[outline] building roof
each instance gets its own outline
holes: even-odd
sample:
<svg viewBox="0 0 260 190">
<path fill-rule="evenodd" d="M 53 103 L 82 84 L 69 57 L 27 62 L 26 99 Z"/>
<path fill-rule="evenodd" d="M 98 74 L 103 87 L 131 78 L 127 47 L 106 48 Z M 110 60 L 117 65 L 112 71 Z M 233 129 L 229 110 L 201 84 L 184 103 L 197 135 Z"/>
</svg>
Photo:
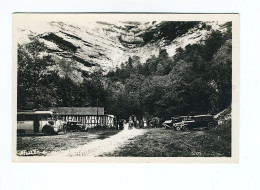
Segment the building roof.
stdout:
<svg viewBox="0 0 260 190">
<path fill-rule="evenodd" d="M 34 111 L 25 110 L 21 111 L 22 110 L 16 112 L 18 113 L 16 114 L 21 115 L 19 114 L 28 115 L 33 115 L 34 113 Z"/>
<path fill-rule="evenodd" d="M 52 116 L 53 112 L 51 111 L 36 111 L 33 113 L 38 114 L 51 114 Z"/>
<path fill-rule="evenodd" d="M 97 107 L 55 107 L 50 109 L 52 110 L 58 114 L 59 115 L 97 115 Z M 99 107 L 98 110 L 98 115 L 104 115 L 104 107 Z"/>
<path fill-rule="evenodd" d="M 52 116 L 53 112 L 51 111 L 47 111 L 43 110 L 39 111 L 33 110 L 19 110 L 18 109 L 17 114 L 30 115 L 35 115 L 39 114 L 40 115 L 51 114 Z"/>
</svg>

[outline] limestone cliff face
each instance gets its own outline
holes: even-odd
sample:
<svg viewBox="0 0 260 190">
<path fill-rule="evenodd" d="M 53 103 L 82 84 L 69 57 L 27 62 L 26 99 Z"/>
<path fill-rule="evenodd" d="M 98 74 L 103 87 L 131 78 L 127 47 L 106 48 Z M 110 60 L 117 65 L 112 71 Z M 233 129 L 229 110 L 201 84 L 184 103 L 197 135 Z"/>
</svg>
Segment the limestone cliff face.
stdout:
<svg viewBox="0 0 260 190">
<path fill-rule="evenodd" d="M 65 59 L 75 64 L 77 68 L 89 72 L 93 71 L 95 68 L 100 67 L 106 72 L 117 67 L 118 67 L 129 59 L 127 58 L 137 56 L 139 57 L 142 64 L 150 57 L 154 55 L 157 56 L 161 50 L 166 50 L 170 56 L 174 55 L 176 49 L 180 47 L 184 48 L 187 44 L 201 43 L 212 30 L 216 29 L 225 30 L 220 23 L 216 22 L 157 22 L 117 22 L 113 23 L 99 22 L 88 22 L 83 25 L 61 22 L 50 22 L 24 28 L 19 28 L 19 43 L 24 44 L 30 42 L 32 38 L 36 38 L 45 44 L 46 50 L 41 54 L 49 54 L 56 60 L 60 60 Z"/>
</svg>

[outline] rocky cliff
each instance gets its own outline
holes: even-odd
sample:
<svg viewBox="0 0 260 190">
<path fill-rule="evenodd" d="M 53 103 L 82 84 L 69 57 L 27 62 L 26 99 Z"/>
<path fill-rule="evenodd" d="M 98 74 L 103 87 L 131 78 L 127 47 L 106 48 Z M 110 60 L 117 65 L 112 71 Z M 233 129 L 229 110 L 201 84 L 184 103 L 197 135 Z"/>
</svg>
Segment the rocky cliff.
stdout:
<svg viewBox="0 0 260 190">
<path fill-rule="evenodd" d="M 203 39 L 214 29 L 224 30 L 223 23 L 213 22 L 152 22 L 116 22 L 112 23 L 102 22 L 89 22 L 83 25 L 61 22 L 52 22 L 40 23 L 37 25 L 31 25 L 19 28 L 19 35 L 18 44 L 24 44 L 29 43 L 32 39 L 37 39 L 45 44 L 45 50 L 40 53 L 51 55 L 56 60 L 60 60 L 65 59 L 69 62 L 73 62 L 77 68 L 90 72 L 97 67 L 101 67 L 106 72 L 117 67 L 128 60 L 129 57 L 138 56 L 142 64 L 144 62 L 153 55 L 157 56 L 161 50 L 166 50 L 170 56 L 174 55 L 177 48 L 181 47 L 183 48 L 189 44 L 199 43 L 203 43 Z"/>
</svg>

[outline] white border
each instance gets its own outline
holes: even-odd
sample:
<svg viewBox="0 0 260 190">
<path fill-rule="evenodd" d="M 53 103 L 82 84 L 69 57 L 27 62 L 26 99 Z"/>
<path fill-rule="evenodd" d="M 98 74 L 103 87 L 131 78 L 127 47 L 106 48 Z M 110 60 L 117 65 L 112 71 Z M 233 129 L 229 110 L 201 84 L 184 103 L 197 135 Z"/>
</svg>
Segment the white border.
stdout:
<svg viewBox="0 0 260 190">
<path fill-rule="evenodd" d="M 238 140 L 239 122 L 239 47 L 239 14 L 82 14 L 40 14 L 18 13 L 13 15 L 13 162 L 53 162 L 57 163 L 64 162 L 79 162 L 120 163 L 173 163 L 171 162 L 180 163 L 238 163 L 238 146 L 239 138 Z M 48 157 L 25 157 L 17 156 L 16 151 L 16 129 L 17 91 L 16 93 L 17 85 L 17 39 L 17 32 L 20 24 L 27 23 L 33 23 L 47 20 L 52 21 L 52 20 L 72 22 L 76 20 L 79 21 L 102 21 L 108 22 L 121 21 L 232 21 L 232 142 L 231 157 L 201 157 L 197 158 L 193 157 L 123 157 L 104 157 L 94 158 L 90 157 L 78 158 L 79 157 L 57 158 L 53 159 Z"/>
<path fill-rule="evenodd" d="M 6 121 L 5 125 L 0 127 L 4 132 L 0 132 L 0 148 L 1 152 L 0 163 L 0 189 L 27 190 L 43 189 L 46 190 L 46 185 L 39 184 L 38 180 L 43 178 L 47 175 L 54 180 L 49 182 L 48 189 L 109 189 L 118 190 L 127 189 L 164 189 L 168 188 L 187 189 L 198 189 L 202 190 L 215 189 L 245 189 L 249 187 L 255 189 L 260 189 L 259 176 L 260 167 L 259 163 L 260 151 L 258 151 L 260 144 L 259 138 L 260 128 L 255 123 L 259 116 L 260 75 L 259 77 L 260 64 L 258 60 L 260 39 L 258 37 L 260 29 L 259 20 L 260 14 L 259 10 L 260 2 L 255 0 L 215 0 L 211 1 L 205 0 L 199 0 L 195 1 L 191 0 L 145 1 L 147 0 L 132 1 L 126 0 L 121 3 L 117 0 L 108 1 L 104 0 L 91 1 L 89 0 L 58 1 L 40 0 L 0 0 L 0 22 L 3 26 L 0 37 L 1 44 L 0 69 L 0 85 L 4 92 L 0 94 L 0 109 L 1 117 Z M 182 12 L 186 13 L 190 12 L 197 13 L 240 13 L 241 23 L 241 47 L 240 102 L 240 162 L 238 165 L 220 164 L 204 164 L 200 165 L 192 164 L 187 165 L 185 164 L 109 164 L 12 164 L 12 150 L 11 146 L 12 138 L 11 130 L 12 122 L 12 43 L 12 13 L 17 11 L 24 12 L 100 12 Z M 81 184 L 76 182 L 80 176 L 84 176 Z M 70 180 L 63 182 L 70 175 Z"/>
</svg>

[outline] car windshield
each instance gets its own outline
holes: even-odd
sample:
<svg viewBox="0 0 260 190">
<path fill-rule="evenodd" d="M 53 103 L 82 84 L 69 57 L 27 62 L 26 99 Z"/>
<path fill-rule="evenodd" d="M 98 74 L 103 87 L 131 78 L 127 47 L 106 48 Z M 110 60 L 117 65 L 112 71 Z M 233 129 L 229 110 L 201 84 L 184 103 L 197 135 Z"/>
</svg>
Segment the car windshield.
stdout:
<svg viewBox="0 0 260 190">
<path fill-rule="evenodd" d="M 184 117 L 183 121 L 192 121 L 193 119 L 189 117 L 185 118 Z"/>
<path fill-rule="evenodd" d="M 199 117 L 194 117 L 194 120 L 197 121 L 208 121 L 213 120 L 213 117 L 211 116 L 203 116 Z"/>
<path fill-rule="evenodd" d="M 42 120 L 52 120 L 53 118 L 54 117 L 50 114 L 43 114 L 40 116 Z"/>
</svg>

